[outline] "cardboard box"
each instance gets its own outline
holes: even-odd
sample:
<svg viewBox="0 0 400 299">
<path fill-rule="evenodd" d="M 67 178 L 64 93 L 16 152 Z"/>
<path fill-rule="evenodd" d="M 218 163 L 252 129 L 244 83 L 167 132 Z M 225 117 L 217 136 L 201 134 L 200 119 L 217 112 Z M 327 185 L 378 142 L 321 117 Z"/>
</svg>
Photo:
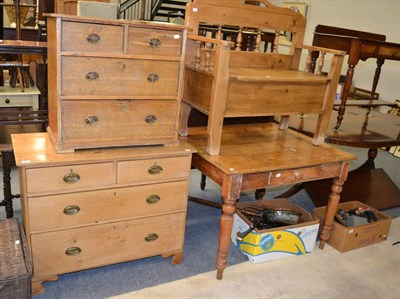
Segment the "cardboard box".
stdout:
<svg viewBox="0 0 400 299">
<path fill-rule="evenodd" d="M 231 236 L 231 240 L 235 245 L 239 249 L 247 256 L 250 262 L 255 263 L 265 262 L 282 258 L 310 253 L 314 250 L 319 227 L 319 220 L 312 217 L 307 211 L 296 205 L 290 203 L 288 199 L 278 199 L 260 200 L 249 202 L 238 203 L 236 212 L 234 215 L 234 222 Z M 253 224 L 239 210 L 249 206 L 250 205 L 264 208 L 285 208 L 296 211 L 301 213 L 301 217 L 299 223 L 294 225 L 261 230 L 256 229 L 251 232 L 241 241 L 237 241 L 237 232 L 244 232 Z"/>
<path fill-rule="evenodd" d="M 332 228 L 330 238 L 327 243 L 339 251 L 344 252 L 363 247 L 386 240 L 391 224 L 391 218 L 377 210 L 367 205 L 357 201 L 351 201 L 349 202 L 339 203 L 338 208 L 348 211 L 357 207 L 365 208 L 369 208 L 382 220 L 358 226 L 347 227 L 335 221 Z M 321 224 L 325 217 L 326 206 L 314 209 L 313 214 L 316 218 L 320 219 Z"/>
</svg>

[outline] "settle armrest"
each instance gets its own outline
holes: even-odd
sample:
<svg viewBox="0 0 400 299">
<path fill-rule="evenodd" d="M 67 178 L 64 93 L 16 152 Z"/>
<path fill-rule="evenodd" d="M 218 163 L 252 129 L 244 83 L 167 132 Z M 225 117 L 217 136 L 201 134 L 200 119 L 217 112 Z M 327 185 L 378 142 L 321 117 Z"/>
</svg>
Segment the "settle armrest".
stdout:
<svg viewBox="0 0 400 299">
<path fill-rule="evenodd" d="M 343 56 L 346 55 L 346 51 L 337 50 L 328 48 L 314 46 L 308 45 L 304 45 L 300 46 L 297 46 L 295 47 L 299 49 L 303 49 L 307 50 L 323 52 L 335 55 L 339 55 Z"/>
<path fill-rule="evenodd" d="M 219 45 L 231 47 L 234 46 L 234 43 L 229 41 L 222 40 L 211 38 L 195 35 L 188 35 L 188 39 L 199 41 L 207 43 L 211 43 Z"/>
</svg>

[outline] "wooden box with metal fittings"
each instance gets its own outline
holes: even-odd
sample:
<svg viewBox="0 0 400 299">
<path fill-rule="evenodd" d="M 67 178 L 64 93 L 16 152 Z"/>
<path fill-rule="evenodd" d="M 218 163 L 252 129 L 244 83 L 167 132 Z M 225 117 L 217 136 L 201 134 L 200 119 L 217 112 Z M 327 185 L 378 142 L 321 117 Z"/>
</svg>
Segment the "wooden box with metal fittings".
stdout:
<svg viewBox="0 0 400 299">
<path fill-rule="evenodd" d="M 48 46 L 49 125 L 48 132 L 57 152 L 69 152 L 82 148 L 160 144 L 165 145 L 174 145 L 178 144 L 177 123 L 182 93 L 181 83 L 186 35 L 185 27 L 173 24 L 138 21 L 93 19 L 83 17 L 51 14 L 47 16 Z"/>
<path fill-rule="evenodd" d="M 159 255 L 165 258 L 173 255 L 172 265 L 182 262 L 191 158 L 195 150 L 183 141 L 174 146 L 156 146 L 122 147 L 80 150 L 69 153 L 57 153 L 47 133 L 12 134 L 12 140 L 21 183 L 21 204 L 27 243 L 32 255 L 33 266 L 32 289 L 34 294 L 43 292 L 42 281 L 56 280 L 58 275 L 95 267 Z"/>
</svg>

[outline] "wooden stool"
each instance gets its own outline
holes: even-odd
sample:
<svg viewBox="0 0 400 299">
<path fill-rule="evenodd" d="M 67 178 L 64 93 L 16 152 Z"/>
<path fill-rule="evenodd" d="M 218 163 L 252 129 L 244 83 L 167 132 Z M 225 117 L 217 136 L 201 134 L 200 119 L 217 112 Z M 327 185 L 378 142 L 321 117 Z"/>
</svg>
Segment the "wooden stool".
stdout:
<svg viewBox="0 0 400 299">
<path fill-rule="evenodd" d="M 0 61 L 0 70 L 2 71 L 7 68 L 10 72 L 10 86 L 15 87 L 16 87 L 17 80 L 17 78 L 20 83 L 20 87 L 22 92 L 26 91 L 25 90 L 26 85 L 25 80 L 26 75 L 24 77 L 23 73 L 25 72 L 26 73 L 26 66 L 24 71 L 24 65 L 22 62 L 18 61 Z"/>
</svg>

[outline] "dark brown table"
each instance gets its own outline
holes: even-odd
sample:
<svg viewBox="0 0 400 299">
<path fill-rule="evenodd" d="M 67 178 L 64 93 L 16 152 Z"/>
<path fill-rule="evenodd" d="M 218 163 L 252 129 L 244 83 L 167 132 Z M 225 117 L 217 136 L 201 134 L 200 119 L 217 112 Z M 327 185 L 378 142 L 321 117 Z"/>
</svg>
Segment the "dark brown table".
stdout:
<svg viewBox="0 0 400 299">
<path fill-rule="evenodd" d="M 352 201 L 359 201 L 378 209 L 385 209 L 400 206 L 400 190 L 383 169 L 376 169 L 374 160 L 378 152 L 378 148 L 382 148 L 400 145 L 400 117 L 394 115 L 386 114 L 364 108 L 349 106 L 348 105 L 346 115 L 339 129 L 335 129 L 336 121 L 336 114 L 332 113 L 329 131 L 326 138 L 326 142 L 333 144 L 362 148 L 368 148 L 368 158 L 366 162 L 356 170 L 350 171 L 346 183 L 346 187 L 341 195 L 341 202 Z M 303 184 L 316 205 L 317 206 L 323 206 L 327 204 L 325 195 L 330 193 L 331 180 L 322 180 L 324 181 L 312 182 Z M 290 128 L 309 136 L 313 136 L 313 129 L 317 120 L 315 116 L 311 115 L 304 115 L 291 118 Z"/>
<path fill-rule="evenodd" d="M 323 47 L 345 51 L 348 55 L 348 66 L 341 103 L 337 116 L 337 120 L 336 127 L 340 127 L 346 110 L 346 104 L 353 78 L 355 68 L 360 60 L 364 61 L 370 58 L 376 59 L 377 67 L 375 71 L 371 92 L 371 98 L 373 98 L 377 87 L 381 71 L 381 67 L 386 59 L 393 60 L 400 60 L 400 44 L 387 42 L 385 35 L 348 29 L 322 25 L 317 25 L 314 32 L 313 45 Z M 313 60 L 316 61 L 319 53 L 313 53 Z"/>
</svg>

